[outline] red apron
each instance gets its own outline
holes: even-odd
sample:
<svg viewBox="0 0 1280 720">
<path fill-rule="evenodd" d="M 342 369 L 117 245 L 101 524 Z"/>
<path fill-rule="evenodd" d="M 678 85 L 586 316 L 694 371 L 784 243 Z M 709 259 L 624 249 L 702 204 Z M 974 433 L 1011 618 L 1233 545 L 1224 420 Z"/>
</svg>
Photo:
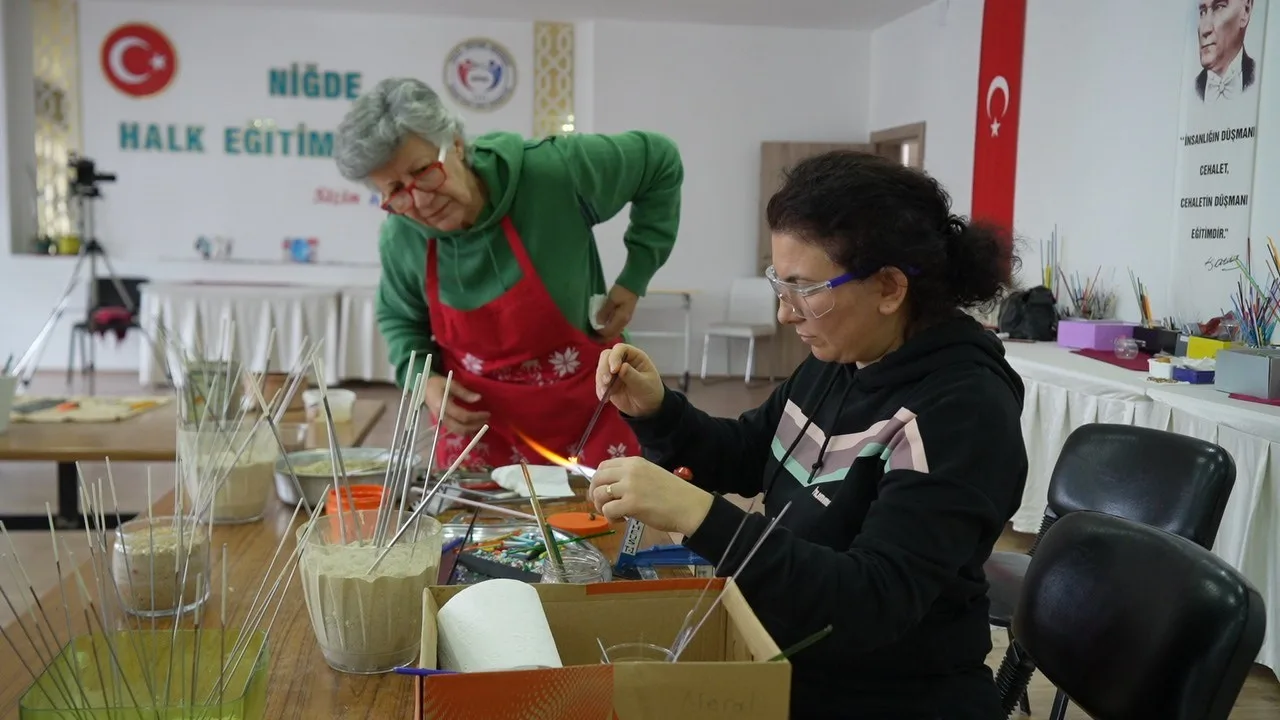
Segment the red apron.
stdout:
<svg viewBox="0 0 1280 720">
<path fill-rule="evenodd" d="M 571 455 L 597 405 L 594 376 L 600 352 L 615 343 L 598 342 L 568 322 L 542 283 L 510 218 L 502 219 L 502 228 L 521 270 L 521 280 L 497 298 L 474 310 L 460 312 L 439 302 L 436 241 L 428 240 L 426 290 L 431 326 L 446 371 L 453 371 L 455 380 L 482 397 L 474 406 L 450 397 L 449 401 L 465 408 L 490 412 L 489 430 L 460 466 L 473 471 L 526 462 L 545 464 L 546 460 L 517 436 L 518 430 L 557 454 Z M 591 468 L 608 458 L 639 454 L 638 440 L 616 409 L 609 405 L 602 414 L 579 460 Z M 436 466 L 448 468 L 471 440 L 442 428 Z"/>
</svg>

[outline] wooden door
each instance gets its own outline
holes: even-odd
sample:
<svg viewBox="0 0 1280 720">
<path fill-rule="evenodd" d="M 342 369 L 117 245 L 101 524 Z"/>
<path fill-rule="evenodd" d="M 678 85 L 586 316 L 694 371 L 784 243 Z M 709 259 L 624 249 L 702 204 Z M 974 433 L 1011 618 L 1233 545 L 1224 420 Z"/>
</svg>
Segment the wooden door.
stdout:
<svg viewBox="0 0 1280 720">
<path fill-rule="evenodd" d="M 925 122 L 920 122 L 872 132 L 870 138 L 876 154 L 915 169 L 924 169 Z"/>
<path fill-rule="evenodd" d="M 784 172 L 805 158 L 835 150 L 855 150 L 874 153 L 874 146 L 866 144 L 793 142 L 763 142 L 761 148 L 760 199 L 759 210 L 759 234 L 757 250 L 757 271 L 761 276 L 771 263 L 771 235 L 767 221 L 766 212 L 768 201 L 782 184 Z M 773 347 L 766 345 L 757 349 L 756 365 L 764 375 L 771 367 L 779 377 L 787 377 L 809 354 L 809 350 L 788 327 L 780 327 Z"/>
</svg>

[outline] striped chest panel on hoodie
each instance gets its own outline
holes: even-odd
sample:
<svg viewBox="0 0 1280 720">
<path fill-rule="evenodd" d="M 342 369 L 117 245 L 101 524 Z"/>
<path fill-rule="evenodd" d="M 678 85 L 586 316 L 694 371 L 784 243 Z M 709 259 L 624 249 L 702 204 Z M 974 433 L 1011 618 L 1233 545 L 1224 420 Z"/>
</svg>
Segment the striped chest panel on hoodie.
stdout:
<svg viewBox="0 0 1280 720">
<path fill-rule="evenodd" d="M 801 408 L 788 399 L 771 443 L 773 456 L 800 485 L 806 487 L 843 480 L 856 460 L 863 458 L 878 458 L 884 465 L 884 473 L 895 469 L 928 472 L 928 462 L 914 412 L 904 407 L 897 410 L 890 418 L 876 422 L 863 431 L 829 436 L 805 415 Z"/>
</svg>

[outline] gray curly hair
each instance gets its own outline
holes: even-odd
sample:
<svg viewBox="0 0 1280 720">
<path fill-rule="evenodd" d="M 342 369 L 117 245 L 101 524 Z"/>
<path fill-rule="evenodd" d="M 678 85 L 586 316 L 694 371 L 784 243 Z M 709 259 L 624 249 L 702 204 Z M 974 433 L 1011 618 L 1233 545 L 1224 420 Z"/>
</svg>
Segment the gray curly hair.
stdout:
<svg viewBox="0 0 1280 720">
<path fill-rule="evenodd" d="M 457 115 L 444 105 L 439 95 L 422 81 L 410 78 L 389 78 L 381 81 L 373 88 L 356 99 L 337 128 L 334 141 L 334 157 L 341 176 L 350 181 L 366 182 L 369 174 L 388 163 L 408 133 L 438 146 L 444 146 L 463 134 L 463 123 Z"/>
</svg>

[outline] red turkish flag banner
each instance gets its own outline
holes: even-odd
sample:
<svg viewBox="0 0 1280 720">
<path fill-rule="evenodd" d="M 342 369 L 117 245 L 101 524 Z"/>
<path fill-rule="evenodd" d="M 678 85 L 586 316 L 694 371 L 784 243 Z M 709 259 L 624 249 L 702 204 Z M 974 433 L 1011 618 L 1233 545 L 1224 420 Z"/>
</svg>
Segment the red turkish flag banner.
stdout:
<svg viewBox="0 0 1280 720">
<path fill-rule="evenodd" d="M 1004 228 L 1011 243 L 1013 235 L 1019 113 L 1020 109 L 1027 0 L 985 0 L 982 31 L 978 82 L 971 217 Z"/>
</svg>

